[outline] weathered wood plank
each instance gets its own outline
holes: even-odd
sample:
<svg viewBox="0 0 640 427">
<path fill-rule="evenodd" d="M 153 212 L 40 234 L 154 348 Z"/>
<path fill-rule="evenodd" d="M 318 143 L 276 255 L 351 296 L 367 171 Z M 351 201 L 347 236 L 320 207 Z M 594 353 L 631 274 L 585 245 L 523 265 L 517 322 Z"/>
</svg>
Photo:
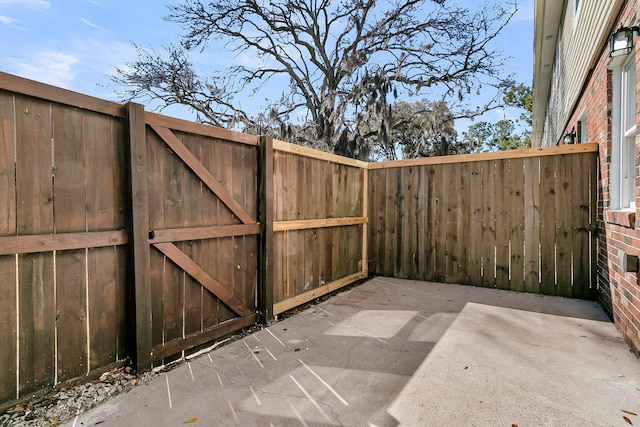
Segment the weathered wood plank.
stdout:
<svg viewBox="0 0 640 427">
<path fill-rule="evenodd" d="M 157 126 L 152 126 L 152 128 L 164 141 L 185 163 L 217 196 L 242 222 L 246 224 L 256 222 L 233 197 L 213 176 L 185 146 L 181 142 L 169 129 Z"/>
<path fill-rule="evenodd" d="M 5 402 L 16 398 L 17 380 L 16 372 L 17 360 L 17 309 L 16 256 L 0 256 L 0 288 L 2 292 L 2 298 L 0 298 L 0 342 L 5 343 L 0 354 L 0 364 L 2 371 L 0 377 L 0 402 Z M 15 131 L 13 95 L 4 91 L 0 91 L 0 236 L 11 236 L 16 235 L 16 174 L 14 161 L 15 157 Z M 2 248 L 2 242 L 0 237 L 0 248 Z"/>
<path fill-rule="evenodd" d="M 556 295 L 556 219 L 555 215 L 556 193 L 556 180 L 555 173 L 557 169 L 558 161 L 557 156 L 540 158 L 540 228 L 541 234 L 540 241 L 541 251 L 540 255 L 541 261 L 541 278 L 540 293 L 547 295 Z"/>
<path fill-rule="evenodd" d="M 510 162 L 509 195 L 509 205 L 510 225 L 509 229 L 510 249 L 510 280 L 511 284 L 510 289 L 514 291 L 525 292 L 525 186 L 524 163 L 522 159 L 512 159 Z"/>
<path fill-rule="evenodd" d="M 199 332 L 168 342 L 161 346 L 154 347 L 150 355 L 154 361 L 159 361 L 179 352 L 189 349 L 224 336 L 253 324 L 257 321 L 257 315 L 251 315 L 246 317 L 233 319 L 209 328 L 202 332 Z"/>
<path fill-rule="evenodd" d="M 557 285 L 556 294 L 565 297 L 573 297 L 573 292 L 572 273 L 573 223 L 572 213 L 577 207 L 572 204 L 572 181 L 577 178 L 573 174 L 571 158 L 567 155 L 557 156 L 556 175 L 556 201 L 555 205 L 556 215 L 556 269 Z"/>
<path fill-rule="evenodd" d="M 483 273 L 482 278 L 482 286 L 491 288 L 495 286 L 495 259 L 496 241 L 495 204 L 494 206 L 496 181 L 495 174 L 495 162 L 485 161 L 482 166 L 482 232 L 481 238 L 482 266 Z"/>
<path fill-rule="evenodd" d="M 68 250 L 124 245 L 128 243 L 128 238 L 125 230 L 117 230 L 115 231 L 90 232 L 49 234 L 18 236 L 10 236 L 0 237 L 0 255 L 21 254 Z"/>
<path fill-rule="evenodd" d="M 367 168 L 371 170 L 413 166 L 438 165 L 456 163 L 490 161 L 520 158 L 533 158 L 566 154 L 589 153 L 598 152 L 598 143 L 587 143 L 585 144 L 577 144 L 548 147 L 523 149 L 481 153 L 432 157 L 392 161 L 369 163 Z"/>
<path fill-rule="evenodd" d="M 253 313 L 237 298 L 220 283 L 212 277 L 185 254 L 174 245 L 170 243 L 160 243 L 153 245 L 172 261 L 199 282 L 206 288 L 220 299 L 240 316 L 246 316 Z"/>
<path fill-rule="evenodd" d="M 50 105 L 46 102 L 15 95 L 16 139 L 16 219 L 18 235 L 41 234 L 53 234 L 53 202 L 52 171 L 51 124 Z M 52 252 L 18 256 L 18 273 L 19 323 L 18 336 L 20 353 L 18 390 L 21 395 L 52 385 L 55 380 L 55 314 L 53 276 L 54 269 Z"/>
<path fill-rule="evenodd" d="M 172 129 L 180 131 L 234 142 L 253 146 L 257 146 L 259 137 L 251 134 L 237 132 L 204 124 L 166 116 L 150 112 L 146 112 L 145 122 L 154 127 L 160 127 Z"/>
<path fill-rule="evenodd" d="M 425 279 L 430 281 L 435 280 L 436 274 L 436 255 L 437 251 L 436 242 L 437 231 L 436 226 L 436 220 L 438 205 L 438 201 L 436 198 L 436 167 L 432 165 L 423 166 L 426 173 L 425 177 L 427 186 L 426 191 L 427 204 L 426 215 L 426 225 L 425 252 Z"/>
<path fill-rule="evenodd" d="M 351 225 L 357 225 L 366 223 L 369 219 L 366 217 L 341 217 L 339 218 L 328 218 L 312 219 L 283 221 L 277 221 L 273 223 L 274 232 L 279 232 L 293 230 L 315 229 L 319 228 L 336 227 Z"/>
<path fill-rule="evenodd" d="M 312 149 L 296 144 L 292 144 L 282 141 L 273 139 L 274 150 L 279 152 L 295 154 L 301 156 L 327 161 L 333 164 L 341 164 L 364 168 L 368 167 L 368 163 L 354 159 L 333 154 L 322 151 Z"/>
<path fill-rule="evenodd" d="M 116 196 L 116 192 L 121 191 L 123 183 L 116 144 L 112 134 L 112 117 L 85 112 L 83 118 L 84 159 L 86 179 L 86 218 L 88 231 L 113 230 L 124 225 L 119 223 L 117 211 L 123 210 L 122 198 Z M 87 292 L 89 323 L 89 371 L 111 364 L 118 360 L 118 337 L 125 332 L 120 321 L 112 321 L 124 313 L 124 294 L 118 294 L 118 269 L 116 248 L 109 247 L 98 249 L 88 249 L 87 254 Z"/>
<path fill-rule="evenodd" d="M 510 174 L 509 171 L 509 160 L 501 160 L 496 162 L 495 167 L 495 180 L 493 208 L 495 215 L 495 250 L 496 254 L 495 263 L 495 271 L 496 273 L 495 282 L 496 288 L 510 290 L 509 272 L 510 274 L 509 239 L 510 224 L 509 185 Z"/>
<path fill-rule="evenodd" d="M 398 221 L 397 200 L 396 196 L 397 190 L 397 171 L 394 169 L 386 171 L 385 181 L 386 179 L 385 194 L 386 198 L 383 207 L 385 214 L 384 254 L 383 262 L 381 268 L 381 274 L 385 276 L 393 276 L 394 273 L 395 259 L 397 252 L 397 243 L 396 236 L 398 225 Z"/>
<path fill-rule="evenodd" d="M 151 368 L 152 330 L 152 297 L 150 261 L 150 251 L 148 239 L 150 219 L 147 166 L 151 163 L 147 152 L 146 133 L 143 108 L 140 104 L 128 103 L 126 107 L 128 129 L 127 127 L 129 155 L 130 200 L 128 204 L 132 212 L 130 230 L 132 241 L 132 263 L 130 283 L 134 283 L 135 289 L 134 296 L 135 310 L 128 311 L 135 314 L 135 319 L 129 319 L 136 325 L 135 342 L 131 342 L 131 347 L 136 349 L 134 358 L 137 369 L 142 372 Z"/>
<path fill-rule="evenodd" d="M 59 381 L 70 379 L 88 372 L 88 357 L 87 348 L 88 320 L 86 269 L 86 250 L 61 251 L 56 253 L 55 261 L 56 279 L 56 303 L 57 377 Z M 56 105 L 52 109 L 54 162 L 54 231 L 64 233 L 86 231 L 86 208 L 87 198 L 85 188 L 85 182 L 83 112 L 69 107 Z"/>
<path fill-rule="evenodd" d="M 119 104 L 49 85 L 2 72 L 0 72 L 0 88 L 17 93 L 42 99 L 54 101 L 61 104 L 65 104 L 79 108 L 98 112 L 113 116 L 122 117 L 124 116 L 123 106 Z"/>
<path fill-rule="evenodd" d="M 524 292 L 539 293 L 540 291 L 540 225 L 540 192 L 541 188 L 540 179 L 540 158 L 529 158 L 524 160 L 524 172 L 525 176 L 524 189 L 524 217 L 525 267 L 525 277 Z"/>
<path fill-rule="evenodd" d="M 572 168 L 574 176 L 572 178 L 577 185 L 572 185 L 572 220 L 573 224 L 572 245 L 573 261 L 572 265 L 573 287 L 572 296 L 576 298 L 588 298 L 591 296 L 590 267 L 591 262 L 590 251 L 590 211 L 592 207 L 590 203 L 591 173 L 592 166 L 590 163 L 591 157 L 587 154 L 571 156 Z"/>
<path fill-rule="evenodd" d="M 469 228 L 468 236 L 469 236 L 468 248 L 469 254 L 469 284 L 473 286 L 481 286 L 482 282 L 482 261 L 483 257 L 482 248 L 482 234 L 483 228 L 482 221 L 483 215 L 482 188 L 483 167 L 485 163 L 479 162 L 469 163 L 470 164 L 470 184 L 469 203 L 470 219 L 468 224 Z"/>
</svg>

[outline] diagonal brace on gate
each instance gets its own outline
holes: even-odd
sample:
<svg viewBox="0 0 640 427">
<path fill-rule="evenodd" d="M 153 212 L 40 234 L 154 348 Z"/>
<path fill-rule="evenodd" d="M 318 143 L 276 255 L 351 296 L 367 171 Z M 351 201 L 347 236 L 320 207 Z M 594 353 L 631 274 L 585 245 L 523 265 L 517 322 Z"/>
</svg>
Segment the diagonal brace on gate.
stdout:
<svg viewBox="0 0 640 427">
<path fill-rule="evenodd" d="M 230 292 L 219 282 L 212 277 L 188 256 L 172 243 L 154 243 L 153 246 L 155 247 L 177 265 L 223 302 L 237 314 L 242 317 L 254 314 L 244 303 L 237 298 Z"/>
<path fill-rule="evenodd" d="M 215 178 L 183 144 L 173 133 L 170 129 L 155 125 L 149 125 L 156 133 L 171 149 L 202 181 L 244 224 L 250 224 L 256 222 L 234 198 Z"/>
</svg>

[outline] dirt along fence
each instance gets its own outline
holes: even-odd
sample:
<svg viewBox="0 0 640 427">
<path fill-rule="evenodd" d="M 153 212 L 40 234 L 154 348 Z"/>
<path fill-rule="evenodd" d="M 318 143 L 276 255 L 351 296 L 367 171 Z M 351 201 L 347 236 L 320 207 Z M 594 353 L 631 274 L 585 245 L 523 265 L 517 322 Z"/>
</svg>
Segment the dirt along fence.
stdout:
<svg viewBox="0 0 640 427">
<path fill-rule="evenodd" d="M 366 277 L 369 273 L 577 297 L 594 297 L 596 147 L 592 145 L 410 161 L 370 164 L 256 136 L 229 131 L 147 112 L 138 104 L 119 105 L 0 72 L 0 343 L 0 410 L 19 398 L 79 379 L 87 379 L 130 361 L 141 371 L 196 352 L 217 339 Z"/>
<path fill-rule="evenodd" d="M 369 164 L 369 256 L 371 273 L 402 278 L 454 283 L 580 298 L 596 299 L 596 251 L 597 219 L 596 204 L 597 144 L 583 144 L 547 148 Z"/>
</svg>

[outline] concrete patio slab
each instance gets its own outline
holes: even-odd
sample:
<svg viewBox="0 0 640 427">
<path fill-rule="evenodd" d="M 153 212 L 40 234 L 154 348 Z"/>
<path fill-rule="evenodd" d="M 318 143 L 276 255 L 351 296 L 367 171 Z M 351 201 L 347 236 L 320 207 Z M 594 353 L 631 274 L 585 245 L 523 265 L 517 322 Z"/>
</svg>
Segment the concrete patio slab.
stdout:
<svg viewBox="0 0 640 427">
<path fill-rule="evenodd" d="M 203 355 L 160 375 L 148 384 L 117 397 L 67 422 L 66 426 L 111 426 L 134 425 L 174 426 L 186 424 L 225 426 L 351 426 L 530 425 L 628 425 L 623 417 L 640 426 L 640 418 L 630 413 L 640 413 L 640 365 L 596 303 L 489 289 L 384 278 L 376 278 L 251 335 Z"/>
</svg>

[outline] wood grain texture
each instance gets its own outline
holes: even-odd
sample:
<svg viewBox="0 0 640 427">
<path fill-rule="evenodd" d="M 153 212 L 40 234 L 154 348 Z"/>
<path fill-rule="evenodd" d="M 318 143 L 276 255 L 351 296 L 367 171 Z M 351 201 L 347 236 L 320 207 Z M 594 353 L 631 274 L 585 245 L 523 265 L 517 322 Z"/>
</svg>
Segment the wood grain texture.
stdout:
<svg viewBox="0 0 640 427">
<path fill-rule="evenodd" d="M 2 293 L 0 300 L 0 342 L 5 343 L 0 354 L 0 402 L 12 400 L 16 398 L 17 375 L 16 375 L 18 339 L 17 328 L 17 308 L 16 257 L 12 255 L 4 256 L 0 253 L 0 289 Z M 0 236 L 16 236 L 16 173 L 14 161 L 15 155 L 15 129 L 13 95 L 0 89 Z M 4 247 L 0 239 L 0 248 Z"/>
</svg>

